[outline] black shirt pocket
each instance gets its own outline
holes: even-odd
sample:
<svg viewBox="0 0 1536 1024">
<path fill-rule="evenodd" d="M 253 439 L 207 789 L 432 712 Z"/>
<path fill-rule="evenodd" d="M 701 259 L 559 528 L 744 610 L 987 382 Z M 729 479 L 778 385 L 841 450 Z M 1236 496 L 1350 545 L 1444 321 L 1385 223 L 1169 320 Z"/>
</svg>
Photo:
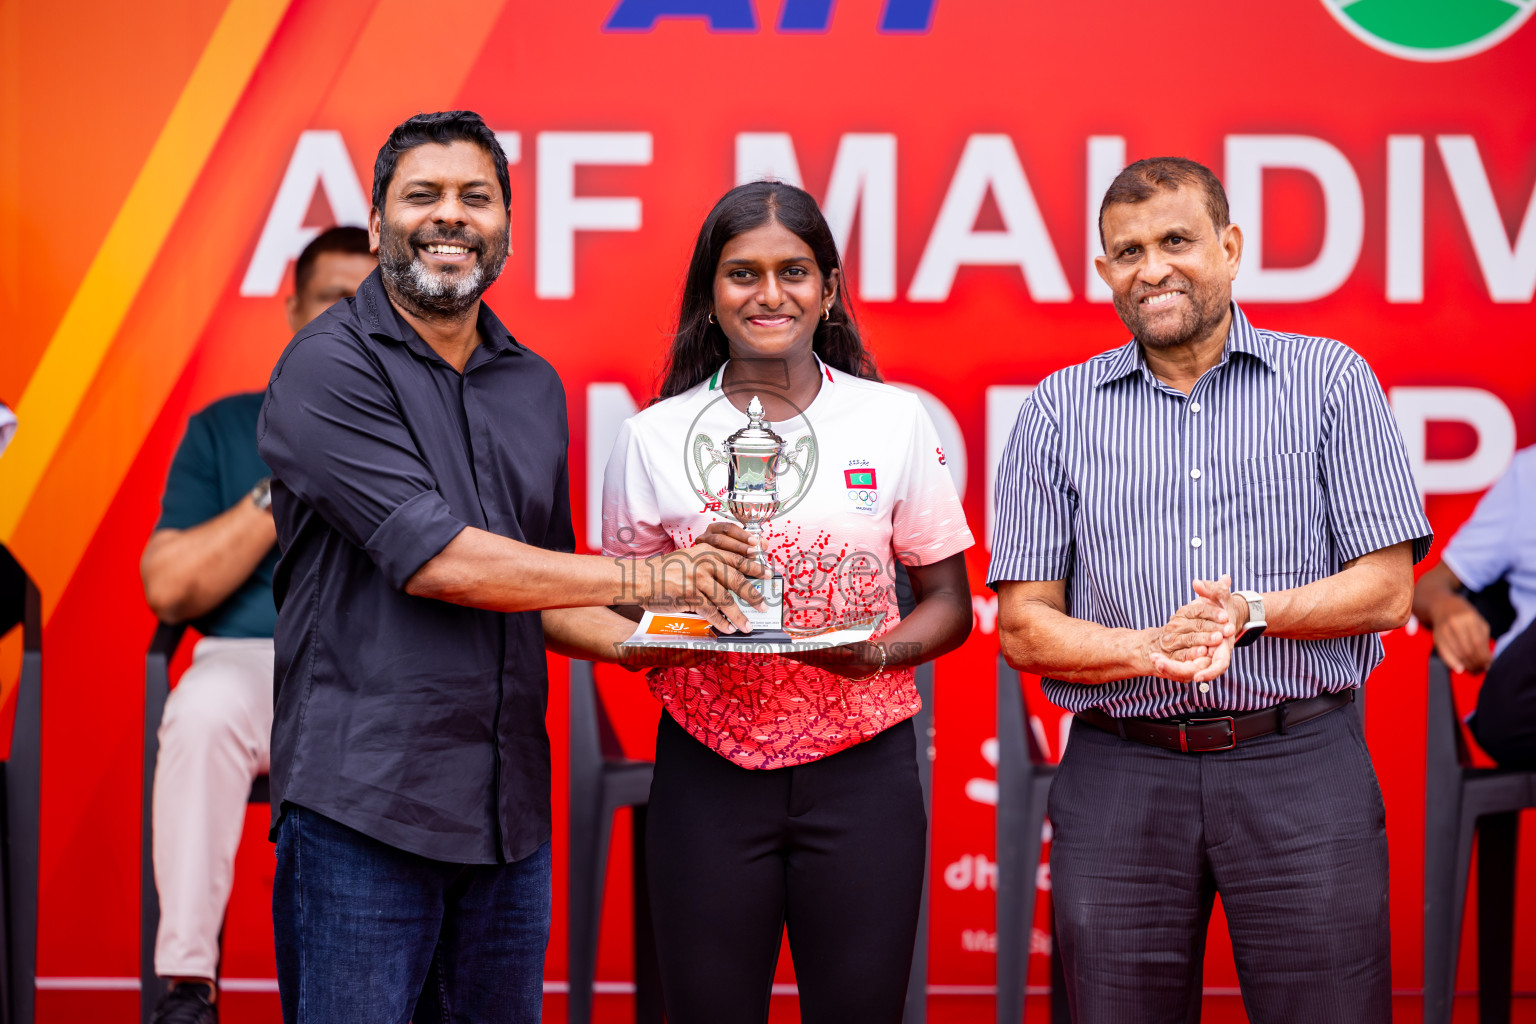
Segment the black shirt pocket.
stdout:
<svg viewBox="0 0 1536 1024">
<path fill-rule="evenodd" d="M 1251 583 L 1239 582 L 1237 586 L 1265 591 L 1289 589 L 1315 581 L 1327 574 L 1328 537 L 1326 527 L 1326 496 L 1319 471 L 1317 451 L 1275 454 L 1244 460 L 1247 522 L 1244 532 Z"/>
</svg>

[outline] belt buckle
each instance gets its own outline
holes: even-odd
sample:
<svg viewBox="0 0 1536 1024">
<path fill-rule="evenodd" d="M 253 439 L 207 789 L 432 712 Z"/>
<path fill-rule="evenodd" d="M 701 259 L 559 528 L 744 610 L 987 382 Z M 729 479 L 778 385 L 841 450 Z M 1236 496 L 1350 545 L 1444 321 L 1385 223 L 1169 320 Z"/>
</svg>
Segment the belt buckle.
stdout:
<svg viewBox="0 0 1536 1024">
<path fill-rule="evenodd" d="M 1218 716 L 1209 718 L 1193 718 L 1181 720 L 1179 730 L 1181 752 L 1190 752 L 1186 730 L 1187 724 L 1206 723 L 1211 723 L 1224 721 L 1228 723 L 1230 742 L 1225 746 L 1201 749 L 1195 752 L 1216 752 L 1233 749 L 1237 744 L 1234 716 Z"/>
</svg>

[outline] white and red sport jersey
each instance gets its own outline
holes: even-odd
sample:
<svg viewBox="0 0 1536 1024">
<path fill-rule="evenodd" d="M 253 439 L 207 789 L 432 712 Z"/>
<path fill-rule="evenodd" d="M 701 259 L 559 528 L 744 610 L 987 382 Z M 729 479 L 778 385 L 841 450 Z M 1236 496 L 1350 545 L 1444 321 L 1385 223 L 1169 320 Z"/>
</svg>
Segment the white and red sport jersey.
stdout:
<svg viewBox="0 0 1536 1024">
<path fill-rule="evenodd" d="M 817 628 L 885 613 L 881 634 L 897 623 L 893 558 L 911 566 L 931 565 L 974 545 L 932 421 L 915 396 L 896 387 L 856 377 L 822 365 L 821 388 L 809 407 L 794 419 L 770 423 L 793 463 L 779 474 L 778 491 L 789 507 L 765 526 L 765 551 L 785 581 L 785 623 L 792 628 Z M 771 768 L 805 763 L 868 739 L 921 708 L 910 669 L 890 669 L 869 683 L 852 683 L 832 673 L 778 656 L 727 653 L 699 668 L 651 670 L 650 689 L 677 722 L 707 746 L 745 768 Z M 603 549 L 607 555 L 644 557 L 688 546 L 713 522 L 734 521 L 722 508 L 727 476 L 722 460 L 726 439 L 748 422 L 722 390 L 724 366 L 708 380 L 680 395 L 651 406 L 624 422 L 606 470 L 603 491 Z M 744 405 L 751 389 L 732 387 Z"/>
</svg>

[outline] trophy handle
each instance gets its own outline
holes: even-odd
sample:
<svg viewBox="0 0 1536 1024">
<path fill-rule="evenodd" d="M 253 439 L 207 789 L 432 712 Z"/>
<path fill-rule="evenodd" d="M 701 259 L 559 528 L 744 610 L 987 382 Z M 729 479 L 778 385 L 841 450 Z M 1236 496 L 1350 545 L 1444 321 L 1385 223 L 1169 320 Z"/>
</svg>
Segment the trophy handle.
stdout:
<svg viewBox="0 0 1536 1024">
<path fill-rule="evenodd" d="M 814 477 L 817 459 L 817 447 L 814 437 L 806 435 L 798 439 L 794 447 L 794 453 L 783 456 L 785 464 L 796 473 L 797 484 L 793 492 L 781 501 L 786 506 L 795 503 L 805 489 L 810 480 Z"/>
<path fill-rule="evenodd" d="M 713 499 L 715 492 L 710 483 L 709 478 L 710 471 L 717 466 L 729 465 L 727 458 L 716 450 L 712 440 L 708 435 L 701 433 L 695 437 L 693 445 L 693 460 L 699 474 L 700 482 L 706 492 L 704 496 L 707 501 Z M 702 456 L 706 450 L 710 457 L 707 464 Z"/>
</svg>

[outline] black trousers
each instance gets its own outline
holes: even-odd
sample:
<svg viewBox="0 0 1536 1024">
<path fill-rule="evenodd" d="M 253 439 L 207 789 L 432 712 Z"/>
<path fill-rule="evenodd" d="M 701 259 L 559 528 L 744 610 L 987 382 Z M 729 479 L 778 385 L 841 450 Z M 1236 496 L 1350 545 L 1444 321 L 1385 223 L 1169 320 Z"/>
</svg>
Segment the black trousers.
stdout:
<svg viewBox="0 0 1536 1024">
<path fill-rule="evenodd" d="M 1536 624 L 1528 627 L 1504 648 L 1485 676 L 1470 727 L 1479 744 L 1502 767 L 1524 769 L 1536 768 Z"/>
<path fill-rule="evenodd" d="M 1184 755 L 1121 739 L 1078 720 L 1074 725 L 1049 801 L 1053 906 L 1072 1019 L 1079 1024 L 1184 1024 L 1200 1018 L 1205 939 L 1214 897 L 1219 892 L 1227 918 L 1246 1011 L 1254 1024 L 1383 1024 L 1391 1019 L 1387 845 L 1381 796 L 1361 731 L 1357 706 L 1352 704 L 1311 721 L 1222 752 Z"/>
<path fill-rule="evenodd" d="M 705 747 L 663 713 L 645 831 L 651 900 L 667 1019 L 674 1024 L 761 1024 L 766 1021 L 773 977 L 786 924 L 800 995 L 801 1020 L 809 1024 L 900 1022 L 912 957 L 924 867 L 927 823 L 915 761 L 915 735 L 909 720 L 872 739 L 808 765 L 767 770 L 744 770 Z"/>
</svg>

